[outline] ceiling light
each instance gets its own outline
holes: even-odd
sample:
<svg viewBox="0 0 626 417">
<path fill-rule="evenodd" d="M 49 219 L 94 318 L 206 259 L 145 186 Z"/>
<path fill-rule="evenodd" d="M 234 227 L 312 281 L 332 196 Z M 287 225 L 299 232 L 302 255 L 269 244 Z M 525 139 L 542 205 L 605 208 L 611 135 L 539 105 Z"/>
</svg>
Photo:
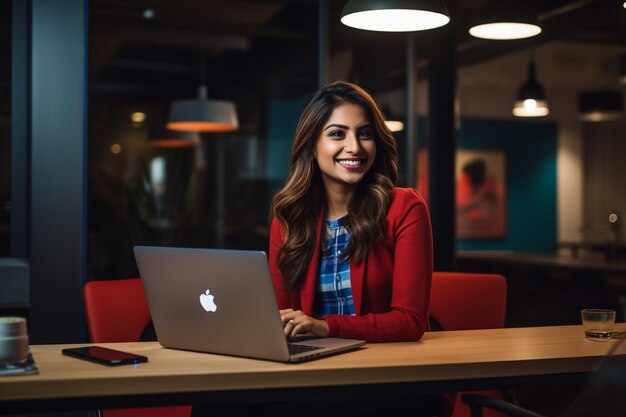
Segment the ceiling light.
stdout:
<svg viewBox="0 0 626 417">
<path fill-rule="evenodd" d="M 147 20 L 151 20 L 155 17 L 155 13 L 154 9 L 150 8 L 147 8 L 142 11 L 142 17 Z"/>
<path fill-rule="evenodd" d="M 469 33 L 473 36 L 479 38 L 493 40 L 504 40 L 523 39 L 539 35 L 542 30 L 537 21 L 534 11 L 522 1 L 510 1 L 498 0 L 492 7 L 488 8 L 485 12 L 478 14 L 470 21 L 470 26 Z"/>
<path fill-rule="evenodd" d="M 513 111 L 513 115 L 517 117 L 541 117 L 549 115 L 549 109 L 546 101 L 544 100 L 527 99 L 522 101 L 516 101 L 514 105 Z"/>
<path fill-rule="evenodd" d="M 169 121 L 167 125 L 168 129 L 180 131 L 207 132 L 231 132 L 237 130 L 239 126 L 236 110 L 234 103 L 230 101 L 218 100 L 207 100 L 207 87 L 203 85 L 199 87 L 198 99 L 192 100 L 181 100 L 173 102 L 170 112 Z"/>
<path fill-rule="evenodd" d="M 517 117 L 538 117 L 547 116 L 549 113 L 549 109 L 545 96 L 543 87 L 537 82 L 536 78 L 535 65 L 533 60 L 530 60 L 528 68 L 528 76 L 527 80 L 520 88 L 517 98 L 514 103 L 513 111 L 513 115 Z"/>
<path fill-rule="evenodd" d="M 404 130 L 404 123 L 400 121 L 396 120 L 385 120 L 385 124 L 390 131 L 393 132 L 398 132 Z"/>
<path fill-rule="evenodd" d="M 146 114 L 141 111 L 137 111 L 130 114 L 130 120 L 133 124 L 137 124 L 139 125 L 146 121 Z"/>
<path fill-rule="evenodd" d="M 389 32 L 406 32 L 432 29 L 445 25 L 451 20 L 444 0 L 350 0 L 343 9 L 341 16 L 341 22 L 347 26 L 365 30 Z"/>
<path fill-rule="evenodd" d="M 473 26 L 473 27 L 468 30 L 471 35 L 478 38 L 494 40 L 505 40 L 520 39 L 532 37 L 541 33 L 542 29 L 537 25 L 525 23 L 511 22 L 496 22 Z"/>
<path fill-rule="evenodd" d="M 582 93 L 579 97 L 579 112 L 581 120 L 585 121 L 594 122 L 613 121 L 623 117 L 623 103 L 621 91 L 592 91 Z"/>
</svg>

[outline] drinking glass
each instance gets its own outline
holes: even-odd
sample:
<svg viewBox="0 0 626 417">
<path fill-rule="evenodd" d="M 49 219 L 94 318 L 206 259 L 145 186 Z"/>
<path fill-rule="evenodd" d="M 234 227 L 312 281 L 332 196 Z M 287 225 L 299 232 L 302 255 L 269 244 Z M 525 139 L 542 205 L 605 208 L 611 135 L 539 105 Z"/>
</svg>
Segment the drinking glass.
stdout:
<svg viewBox="0 0 626 417">
<path fill-rule="evenodd" d="M 615 320 L 615 316 L 616 314 L 614 310 L 602 309 L 583 309 L 581 312 L 581 316 L 586 338 L 592 340 L 603 340 L 610 339 L 613 335 L 613 327 Z"/>
</svg>

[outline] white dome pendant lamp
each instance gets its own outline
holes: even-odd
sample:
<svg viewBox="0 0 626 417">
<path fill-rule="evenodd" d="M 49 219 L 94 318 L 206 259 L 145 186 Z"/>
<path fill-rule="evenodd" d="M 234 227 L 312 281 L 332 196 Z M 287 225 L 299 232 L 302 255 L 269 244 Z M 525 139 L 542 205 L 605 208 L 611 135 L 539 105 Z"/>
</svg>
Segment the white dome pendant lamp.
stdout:
<svg viewBox="0 0 626 417">
<path fill-rule="evenodd" d="M 444 0 L 350 0 L 345 6 L 342 12 L 341 21 L 346 26 L 365 30 L 387 32 L 407 32 L 433 29 L 445 25 L 451 20 Z"/>
</svg>

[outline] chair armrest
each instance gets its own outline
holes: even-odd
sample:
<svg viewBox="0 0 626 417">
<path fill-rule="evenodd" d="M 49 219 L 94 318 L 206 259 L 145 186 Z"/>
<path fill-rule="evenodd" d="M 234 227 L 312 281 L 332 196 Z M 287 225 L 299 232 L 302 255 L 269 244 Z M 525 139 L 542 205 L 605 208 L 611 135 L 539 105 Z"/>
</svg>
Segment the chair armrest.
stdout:
<svg viewBox="0 0 626 417">
<path fill-rule="evenodd" d="M 545 417 L 541 415 L 508 402 L 495 398 L 481 395 L 471 394 L 463 394 L 461 398 L 463 403 L 467 404 L 471 408 L 471 417 L 483 417 L 483 408 L 490 408 L 501 412 L 513 417 Z"/>
</svg>

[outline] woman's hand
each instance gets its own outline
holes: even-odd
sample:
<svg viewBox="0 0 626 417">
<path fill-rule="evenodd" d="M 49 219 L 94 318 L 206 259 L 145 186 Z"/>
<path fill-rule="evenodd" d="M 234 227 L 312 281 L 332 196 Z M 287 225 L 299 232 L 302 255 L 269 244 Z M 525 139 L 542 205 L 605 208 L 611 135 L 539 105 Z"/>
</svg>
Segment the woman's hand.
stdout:
<svg viewBox="0 0 626 417">
<path fill-rule="evenodd" d="M 299 310 L 296 311 L 292 309 L 280 310 L 281 319 L 283 323 L 285 335 L 287 337 L 294 337 L 298 334 L 309 332 L 318 337 L 328 337 L 329 333 L 329 327 L 325 320 L 315 319 L 305 314 Z"/>
</svg>

